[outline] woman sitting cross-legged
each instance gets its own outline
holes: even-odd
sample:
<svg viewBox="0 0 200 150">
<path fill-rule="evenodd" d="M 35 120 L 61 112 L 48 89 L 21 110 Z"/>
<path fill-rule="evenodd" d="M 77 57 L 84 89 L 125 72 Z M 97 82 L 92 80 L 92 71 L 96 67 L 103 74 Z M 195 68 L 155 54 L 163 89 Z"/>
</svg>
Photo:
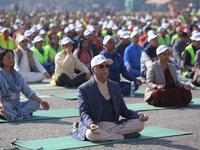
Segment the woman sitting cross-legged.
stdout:
<svg viewBox="0 0 200 150">
<path fill-rule="evenodd" d="M 31 117 L 33 112 L 37 110 L 41 104 L 44 109 L 48 110 L 50 106 L 49 106 L 48 102 L 41 99 L 37 96 L 35 94 L 26 83 L 20 74 L 14 68 L 13 70 L 14 62 L 14 54 L 12 50 L 8 50 L 2 49 L 0 52 L 0 104 L 0 116 L 2 116 L 8 120 L 9 121 L 11 121 L 30 118 Z M 20 92 L 21 92 L 30 100 L 25 102 L 20 102 Z"/>
<path fill-rule="evenodd" d="M 176 67 L 172 64 L 168 62 L 169 58 L 169 51 L 167 46 L 163 45 L 160 45 L 156 50 L 157 55 L 158 59 L 150 65 L 149 65 L 147 73 L 146 83 L 147 87 L 145 92 L 145 96 L 144 100 L 147 101 L 148 104 L 161 107 L 169 106 L 177 106 L 175 107 L 187 106 L 190 102 L 192 98 L 191 92 L 189 91 L 193 88 L 189 85 L 186 85 L 180 82 L 176 74 Z"/>
<path fill-rule="evenodd" d="M 80 62 L 78 58 L 74 55 L 72 54 L 72 50 L 73 46 L 72 45 L 73 41 L 68 37 L 67 37 L 62 40 L 62 45 L 63 51 L 60 52 L 56 54 L 55 61 L 55 73 L 52 77 L 53 79 L 50 83 L 51 86 L 59 86 L 72 87 L 81 85 L 81 84 L 90 79 L 91 75 L 90 71 L 87 68 L 84 64 Z M 77 75 L 74 72 L 75 69 L 79 70 L 83 73 L 81 73 Z"/>
</svg>

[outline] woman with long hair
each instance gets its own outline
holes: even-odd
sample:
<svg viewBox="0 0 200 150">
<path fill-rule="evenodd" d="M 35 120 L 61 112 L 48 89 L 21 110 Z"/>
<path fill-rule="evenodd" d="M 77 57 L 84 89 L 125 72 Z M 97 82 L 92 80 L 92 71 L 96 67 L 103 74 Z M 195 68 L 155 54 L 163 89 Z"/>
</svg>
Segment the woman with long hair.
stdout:
<svg viewBox="0 0 200 150">
<path fill-rule="evenodd" d="M 48 102 L 41 99 L 34 93 L 26 83 L 20 74 L 13 68 L 14 66 L 14 54 L 12 50 L 2 49 L 0 52 L 0 104 L 0 116 L 3 116 L 6 120 L 10 121 L 19 120 L 25 118 L 29 118 L 31 117 L 33 112 L 37 110 L 41 104 L 44 109 L 47 110 L 49 109 L 49 105 Z M 28 101 L 24 102 L 20 102 L 20 91 L 24 94 L 26 98 L 31 99 Z"/>
<path fill-rule="evenodd" d="M 90 63 L 93 57 L 93 53 L 92 52 L 89 48 L 89 42 L 86 38 L 82 38 L 81 40 L 80 38 L 80 42 L 78 47 L 79 48 L 75 50 L 73 54 L 77 56 L 80 61 L 89 69 L 90 67 Z"/>
</svg>

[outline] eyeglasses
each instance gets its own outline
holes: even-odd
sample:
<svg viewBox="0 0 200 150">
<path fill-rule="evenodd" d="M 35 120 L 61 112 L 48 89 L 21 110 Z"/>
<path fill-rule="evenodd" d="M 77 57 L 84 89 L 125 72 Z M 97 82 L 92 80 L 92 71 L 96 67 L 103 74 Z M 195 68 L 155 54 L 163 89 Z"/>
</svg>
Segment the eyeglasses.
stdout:
<svg viewBox="0 0 200 150">
<path fill-rule="evenodd" d="M 101 65 L 95 66 L 101 69 L 105 68 L 103 67 L 109 68 L 111 66 L 107 64 L 105 65 Z"/>
<path fill-rule="evenodd" d="M 20 41 L 23 43 L 28 42 L 28 40 L 22 40 L 24 41 Z"/>
</svg>

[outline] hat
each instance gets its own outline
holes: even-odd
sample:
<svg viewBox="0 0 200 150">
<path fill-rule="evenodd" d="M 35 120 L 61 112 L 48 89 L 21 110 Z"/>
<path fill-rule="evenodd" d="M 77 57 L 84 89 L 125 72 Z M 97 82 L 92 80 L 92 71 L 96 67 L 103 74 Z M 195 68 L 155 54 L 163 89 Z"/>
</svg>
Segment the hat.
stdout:
<svg viewBox="0 0 200 150">
<path fill-rule="evenodd" d="M 8 28 L 3 28 L 2 31 L 3 34 L 7 29 L 8 32 Z"/>
<path fill-rule="evenodd" d="M 100 20 L 98 23 L 98 25 L 103 25 L 103 21 Z"/>
<path fill-rule="evenodd" d="M 159 37 L 159 36 L 155 34 L 151 34 L 150 36 L 149 34 L 147 41 L 149 42 L 153 39 L 157 37 L 158 39 Z"/>
<path fill-rule="evenodd" d="M 36 29 L 35 28 L 31 28 L 30 30 L 32 33 L 36 32 Z"/>
<path fill-rule="evenodd" d="M 120 36 L 123 31 L 121 28 L 119 31 L 118 29 L 117 36 Z"/>
<path fill-rule="evenodd" d="M 148 38 L 151 34 L 155 34 L 157 33 L 153 30 L 149 30 L 147 34 Z"/>
<path fill-rule="evenodd" d="M 142 31 L 139 27 L 135 27 L 134 26 L 133 31 L 141 32 Z"/>
<path fill-rule="evenodd" d="M 81 28 L 79 27 L 75 27 L 75 31 L 77 32 L 81 30 Z"/>
<path fill-rule="evenodd" d="M 158 29 L 158 32 L 164 32 L 165 30 L 166 29 L 160 26 Z"/>
<path fill-rule="evenodd" d="M 156 50 L 156 52 L 157 56 L 167 50 L 168 50 L 168 47 L 165 45 L 160 45 Z"/>
<path fill-rule="evenodd" d="M 192 35 L 197 34 L 195 33 L 200 33 L 196 30 L 195 29 L 192 33 Z"/>
<path fill-rule="evenodd" d="M 14 24 L 13 26 L 14 30 L 17 30 L 18 29 L 18 25 Z"/>
<path fill-rule="evenodd" d="M 25 36 L 27 37 L 31 35 L 33 33 L 29 30 L 26 30 L 24 33 Z"/>
<path fill-rule="evenodd" d="M 104 37 L 103 41 L 103 45 L 106 45 L 108 41 L 112 38 L 113 40 L 112 36 L 108 35 L 105 37 Z"/>
<path fill-rule="evenodd" d="M 42 35 L 46 33 L 46 32 L 43 28 L 41 31 L 40 29 L 39 35 Z"/>
<path fill-rule="evenodd" d="M 42 24 L 38 24 L 37 26 L 37 30 L 39 30 L 43 28 L 43 25 Z"/>
<path fill-rule="evenodd" d="M 28 41 L 28 39 L 25 35 L 21 35 L 18 39 L 18 43 L 19 43 L 25 39 L 27 39 Z"/>
<path fill-rule="evenodd" d="M 102 64 L 100 63 L 106 62 L 110 65 L 114 62 L 110 59 L 106 59 L 106 57 L 102 55 L 98 55 L 94 57 L 91 62 L 91 66 L 92 68 L 97 65 Z"/>
<path fill-rule="evenodd" d="M 122 31 L 120 35 L 120 38 L 126 39 L 131 37 L 130 36 L 128 33 L 129 32 L 123 31 Z"/>
<path fill-rule="evenodd" d="M 200 41 L 200 33 L 197 33 L 191 36 L 193 37 L 191 39 L 194 41 Z"/>
<path fill-rule="evenodd" d="M 73 24 L 69 24 L 69 28 L 72 30 L 75 29 L 75 25 Z"/>
<path fill-rule="evenodd" d="M 49 27 L 50 29 L 54 27 L 56 27 L 54 23 L 50 23 Z"/>
<path fill-rule="evenodd" d="M 63 20 L 61 23 L 62 26 L 67 25 L 67 22 Z"/>
<path fill-rule="evenodd" d="M 84 32 L 84 36 L 87 36 L 93 32 L 90 30 L 85 30 Z"/>
<path fill-rule="evenodd" d="M 112 30 L 118 30 L 118 26 L 116 25 L 115 24 L 112 28 Z"/>
<path fill-rule="evenodd" d="M 89 26 L 88 30 L 93 31 L 91 32 L 95 31 L 95 30 L 94 26 Z"/>
<path fill-rule="evenodd" d="M 106 25 L 106 28 L 111 29 L 112 28 L 112 24 L 110 23 Z"/>
<path fill-rule="evenodd" d="M 68 32 L 72 31 L 70 27 L 66 27 L 64 30 L 64 33 L 68 33 Z"/>
<path fill-rule="evenodd" d="M 0 26 L 0 33 L 1 31 L 2 33 L 3 27 Z"/>
<path fill-rule="evenodd" d="M 21 21 L 18 17 L 15 21 L 16 24 L 21 22 Z"/>
<path fill-rule="evenodd" d="M 72 38 L 66 37 L 63 39 L 62 38 L 61 45 L 64 45 L 70 42 L 73 43 L 75 43 L 70 39 Z"/>
<path fill-rule="evenodd" d="M 133 31 L 131 34 L 131 39 L 137 34 L 141 35 L 139 34 L 141 33 L 137 31 Z"/>
<path fill-rule="evenodd" d="M 43 41 L 43 38 L 40 36 L 36 36 L 34 39 L 34 44 L 38 42 Z"/>
</svg>

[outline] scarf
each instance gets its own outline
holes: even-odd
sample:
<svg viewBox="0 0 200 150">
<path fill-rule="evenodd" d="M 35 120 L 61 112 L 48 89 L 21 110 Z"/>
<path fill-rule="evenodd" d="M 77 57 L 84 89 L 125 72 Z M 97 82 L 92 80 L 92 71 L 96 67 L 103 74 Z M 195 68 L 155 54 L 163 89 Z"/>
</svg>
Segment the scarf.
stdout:
<svg viewBox="0 0 200 150">
<path fill-rule="evenodd" d="M 4 82 L 2 76 L 3 76 L 10 87 L 10 90 L 13 92 L 20 92 L 21 90 L 21 79 L 20 75 L 15 69 L 11 68 L 12 79 L 10 76 L 6 71 L 4 68 L 0 68 L 0 76 L 1 88 L 2 92 L 1 90 L 2 97 L 9 97 L 11 96 L 8 88 L 6 85 L 7 84 L 3 84 Z"/>
<path fill-rule="evenodd" d="M 150 57 L 153 58 L 153 57 L 157 57 L 156 53 L 156 49 L 158 49 L 148 44 L 144 49 L 143 51 Z"/>
</svg>

